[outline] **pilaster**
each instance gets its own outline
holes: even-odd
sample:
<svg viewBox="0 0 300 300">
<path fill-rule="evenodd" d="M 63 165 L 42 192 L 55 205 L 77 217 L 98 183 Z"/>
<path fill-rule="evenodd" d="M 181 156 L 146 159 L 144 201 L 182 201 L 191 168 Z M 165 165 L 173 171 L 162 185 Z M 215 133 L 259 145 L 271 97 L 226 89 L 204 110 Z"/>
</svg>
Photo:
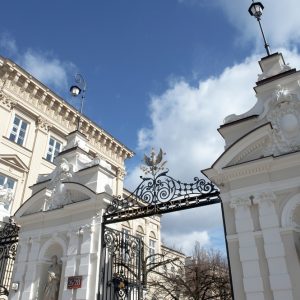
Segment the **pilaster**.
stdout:
<svg viewBox="0 0 300 300">
<path fill-rule="evenodd" d="M 116 184 L 116 195 L 122 195 L 123 191 L 123 186 L 124 178 L 126 174 L 125 170 L 123 168 L 119 168 L 117 169 Z"/>
<path fill-rule="evenodd" d="M 284 247 L 280 233 L 278 217 L 276 211 L 274 204 L 276 197 L 273 193 L 263 193 L 255 195 L 253 203 L 258 204 L 259 219 L 264 241 L 264 248 L 269 270 L 269 277 L 271 289 L 273 293 L 274 300 L 293 300 L 292 288 L 290 278 L 287 267 L 286 258 Z"/>
<path fill-rule="evenodd" d="M 30 241 L 31 245 L 29 255 L 28 254 L 27 268 L 24 280 L 24 287 L 23 292 L 21 295 L 21 300 L 29 300 L 34 299 L 35 295 L 34 294 L 35 288 L 34 288 L 37 269 L 38 265 L 37 267 L 36 261 L 38 257 L 40 247 L 40 243 L 39 238 L 32 238 Z"/>
<path fill-rule="evenodd" d="M 14 264 L 13 277 L 12 282 L 17 282 L 19 283 L 19 287 L 18 291 L 12 292 L 10 293 L 11 297 L 11 300 L 15 300 L 20 299 L 20 293 L 21 291 L 24 287 L 25 274 L 26 274 L 27 259 L 29 250 L 29 243 L 28 239 L 19 239 L 19 241 L 17 253 L 17 263 Z"/>
<path fill-rule="evenodd" d="M 48 122 L 44 119 L 42 117 L 38 117 L 36 121 L 36 129 L 34 143 L 33 151 L 32 153 L 30 165 L 30 169 L 28 175 L 28 179 L 27 186 L 29 186 L 35 183 L 37 179 L 40 172 L 40 168 L 41 162 L 43 158 L 45 155 L 46 146 L 47 145 L 48 133 L 50 126 Z M 23 199 L 27 199 L 29 198 L 31 194 L 31 189 L 27 188 L 24 195 Z M 41 158 L 41 154 L 42 152 L 42 156 Z"/>
<path fill-rule="evenodd" d="M 67 300 L 72 299 L 72 296 L 75 290 L 67 289 L 67 285 L 68 277 L 73 276 L 76 274 L 77 257 L 79 246 L 79 237 L 78 232 L 72 231 L 68 232 L 69 241 L 66 258 L 65 256 L 63 259 L 64 267 L 64 276 L 65 276 L 63 280 L 63 290 L 61 299 L 63 300 Z"/>
<path fill-rule="evenodd" d="M 93 258 L 95 254 L 92 250 L 93 250 L 92 241 L 93 237 L 94 229 L 93 225 L 87 225 L 81 228 L 79 232 L 82 236 L 82 242 L 80 248 L 80 260 L 78 274 L 82 276 L 82 284 L 81 288 L 77 290 L 76 300 L 82 300 L 89 299 L 91 291 L 91 287 L 90 285 L 92 274 Z"/>
<path fill-rule="evenodd" d="M 251 204 L 252 204 L 250 199 L 245 197 L 246 198 L 237 198 L 231 200 L 230 205 L 235 211 L 235 221 L 239 244 L 239 250 L 241 265 L 242 263 L 244 289 L 247 300 L 265 300 L 264 293 L 263 282 L 260 268 L 258 251 L 255 240 L 253 222 L 250 209 Z"/>
</svg>

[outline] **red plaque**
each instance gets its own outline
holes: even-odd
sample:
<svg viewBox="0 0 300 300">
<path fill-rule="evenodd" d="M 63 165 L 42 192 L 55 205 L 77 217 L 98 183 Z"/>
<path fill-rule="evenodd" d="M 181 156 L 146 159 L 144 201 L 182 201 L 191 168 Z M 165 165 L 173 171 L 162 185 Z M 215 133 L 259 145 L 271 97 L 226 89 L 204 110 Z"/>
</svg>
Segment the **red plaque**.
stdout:
<svg viewBox="0 0 300 300">
<path fill-rule="evenodd" d="M 82 280 L 82 276 L 70 276 L 72 277 L 68 277 L 67 288 L 70 289 L 76 289 L 81 288 Z"/>
</svg>

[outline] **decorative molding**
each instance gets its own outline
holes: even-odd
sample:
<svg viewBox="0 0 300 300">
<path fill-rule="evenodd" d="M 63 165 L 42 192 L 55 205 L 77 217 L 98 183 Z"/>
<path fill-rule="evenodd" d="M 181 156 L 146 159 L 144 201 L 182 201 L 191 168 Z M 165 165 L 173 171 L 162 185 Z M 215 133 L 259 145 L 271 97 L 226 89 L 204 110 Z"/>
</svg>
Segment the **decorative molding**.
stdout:
<svg viewBox="0 0 300 300">
<path fill-rule="evenodd" d="M 300 103 L 299 99 L 297 95 L 289 92 L 287 89 L 280 87 L 280 89 L 276 90 L 272 99 L 268 105 L 266 117 L 272 123 L 273 129 L 273 143 L 270 149 L 270 153 L 277 155 L 295 151 L 300 150 L 300 137 L 299 133 L 300 129 Z"/>
<path fill-rule="evenodd" d="M 281 218 L 281 226 L 284 228 L 288 228 L 290 227 L 295 228 L 299 227 L 300 224 L 296 224 L 293 219 L 293 216 L 296 209 L 300 204 L 300 192 L 289 199 L 284 206 L 282 211 Z"/>
<path fill-rule="evenodd" d="M 271 160 L 267 158 L 267 161 L 263 163 L 260 161 L 259 165 L 254 163 L 256 162 L 246 162 L 240 165 L 232 166 L 230 166 L 224 169 L 224 173 L 221 175 L 216 176 L 211 178 L 215 183 L 215 184 L 219 185 L 225 182 L 239 178 L 251 176 L 259 174 L 268 172 L 270 171 L 272 167 L 272 163 L 273 159 L 271 157 Z M 248 164 L 246 163 L 252 164 L 253 163 L 253 165 L 248 165 L 247 167 L 243 164 Z"/>
<path fill-rule="evenodd" d="M 124 169 L 120 168 L 118 168 L 117 171 L 117 179 L 121 180 L 125 180 L 124 179 L 126 175 L 126 171 Z"/>
<path fill-rule="evenodd" d="M 47 120 L 46 121 L 43 117 L 39 116 L 36 121 L 36 123 L 37 129 L 38 129 L 44 132 L 48 133 L 49 129 L 52 127 Z"/>
<path fill-rule="evenodd" d="M 9 97 L 4 94 L 5 93 L 0 92 L 0 102 L 1 106 L 9 110 L 10 112 L 17 104 L 17 102 L 13 100 Z"/>
<path fill-rule="evenodd" d="M 0 67 L 2 74 L 0 80 L 2 84 L 0 91 L 5 90 L 14 95 L 16 99 L 20 99 L 23 101 L 19 101 L 19 105 L 27 102 L 43 113 L 47 112 L 47 106 L 51 110 L 46 115 L 56 123 L 69 131 L 73 131 L 76 126 L 76 124 L 78 113 L 75 109 L 31 76 L 30 76 L 22 69 L 9 60 L 4 58 L 2 65 Z M 86 126 L 85 130 L 89 140 L 96 139 L 97 142 L 93 143 L 94 147 L 101 151 L 108 146 L 105 145 L 105 140 L 111 141 L 115 146 L 116 152 L 112 151 L 106 151 L 104 152 L 110 159 L 118 164 L 122 164 L 124 159 L 132 157 L 134 153 L 103 130 L 82 115 L 81 120 Z M 4 99 L 0 99 L 0 105 L 4 106 L 12 110 L 12 106 L 18 101 Z M 125 151 L 125 155 L 121 152 Z M 103 135 L 105 139 L 101 138 Z M 14 78 L 11 81 L 10 78 Z"/>
<path fill-rule="evenodd" d="M 249 197 L 238 197 L 231 199 L 230 204 L 229 202 L 230 207 L 235 209 L 242 206 L 243 207 L 251 206 L 252 204 L 252 203 Z"/>
<path fill-rule="evenodd" d="M 264 155 L 264 148 L 268 147 L 268 145 L 271 145 L 271 140 L 269 136 L 267 136 L 260 139 L 248 147 L 243 151 L 236 156 L 230 163 L 228 166 L 238 164 L 242 162 L 246 162 L 247 160 L 246 161 L 247 156 L 251 155 L 253 152 L 259 150 L 257 149 L 262 149 L 262 150 L 261 154 Z M 253 158 L 250 159 L 253 160 Z"/>
<path fill-rule="evenodd" d="M 259 205 L 263 203 L 263 202 L 266 203 L 271 204 L 275 202 L 277 198 L 276 199 L 276 195 L 272 192 L 262 192 L 260 193 L 255 193 L 252 199 L 254 204 L 259 204 Z"/>
</svg>

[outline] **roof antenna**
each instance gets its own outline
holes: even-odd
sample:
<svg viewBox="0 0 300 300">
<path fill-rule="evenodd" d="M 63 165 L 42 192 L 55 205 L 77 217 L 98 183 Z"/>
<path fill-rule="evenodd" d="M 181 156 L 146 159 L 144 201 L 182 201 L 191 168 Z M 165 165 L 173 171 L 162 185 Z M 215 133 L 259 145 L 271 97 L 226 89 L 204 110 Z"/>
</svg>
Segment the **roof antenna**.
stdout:
<svg viewBox="0 0 300 300">
<path fill-rule="evenodd" d="M 260 29 L 263 37 L 264 42 L 264 46 L 266 50 L 268 56 L 270 56 L 270 49 L 269 45 L 266 40 L 263 29 L 261 24 L 261 20 L 262 12 L 264 8 L 263 4 L 260 2 L 254 2 L 254 0 L 252 0 L 252 3 L 248 10 L 251 16 L 254 16 L 257 20 L 259 24 Z"/>
</svg>

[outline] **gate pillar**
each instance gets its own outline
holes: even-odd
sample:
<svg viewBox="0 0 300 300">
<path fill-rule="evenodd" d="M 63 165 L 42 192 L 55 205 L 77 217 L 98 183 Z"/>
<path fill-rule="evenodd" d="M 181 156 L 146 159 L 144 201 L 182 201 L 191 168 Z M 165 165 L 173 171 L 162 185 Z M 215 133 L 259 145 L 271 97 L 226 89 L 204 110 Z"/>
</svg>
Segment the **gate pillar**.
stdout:
<svg viewBox="0 0 300 300">
<path fill-rule="evenodd" d="M 234 291 L 235 297 L 240 300 L 248 300 L 253 298 L 250 292 L 259 292 L 259 299 L 300 299 L 300 287 L 299 282 L 300 272 L 299 237 L 298 229 L 300 224 L 299 202 L 298 195 L 300 183 L 300 89 L 299 84 L 300 74 L 286 64 L 281 53 L 275 53 L 269 56 L 262 58 L 259 62 L 262 71 L 254 88 L 257 100 L 256 104 L 244 114 L 227 116 L 219 131 L 225 141 L 225 150 L 211 168 L 202 172 L 220 188 L 220 193 L 224 208 L 232 270 Z M 297 204 L 289 214 L 289 222 L 284 222 L 283 216 L 293 196 L 297 198 Z M 244 199 L 246 205 L 242 216 L 241 209 L 230 204 L 236 199 Z M 250 227 L 249 219 L 252 223 Z"/>
</svg>

